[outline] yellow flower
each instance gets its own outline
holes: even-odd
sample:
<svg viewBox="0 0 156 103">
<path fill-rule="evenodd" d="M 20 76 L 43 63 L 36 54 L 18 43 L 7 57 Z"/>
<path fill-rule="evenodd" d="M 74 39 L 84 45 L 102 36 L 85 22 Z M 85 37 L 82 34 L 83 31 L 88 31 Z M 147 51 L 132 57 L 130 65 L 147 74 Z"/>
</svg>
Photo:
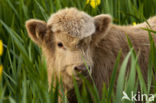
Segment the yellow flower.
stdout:
<svg viewBox="0 0 156 103">
<path fill-rule="evenodd" d="M 133 22 L 133 26 L 136 26 L 136 22 Z"/>
<path fill-rule="evenodd" d="M 99 5 L 100 5 L 101 1 L 102 0 L 87 0 L 87 4 L 91 3 L 90 4 L 92 8 L 94 8 Z"/>
<path fill-rule="evenodd" d="M 2 74 L 3 68 L 3 67 L 4 66 L 0 65 L 0 79 Z"/>
<path fill-rule="evenodd" d="M 0 41 L 0 57 L 2 55 L 3 51 L 3 43 L 1 39 Z"/>
</svg>

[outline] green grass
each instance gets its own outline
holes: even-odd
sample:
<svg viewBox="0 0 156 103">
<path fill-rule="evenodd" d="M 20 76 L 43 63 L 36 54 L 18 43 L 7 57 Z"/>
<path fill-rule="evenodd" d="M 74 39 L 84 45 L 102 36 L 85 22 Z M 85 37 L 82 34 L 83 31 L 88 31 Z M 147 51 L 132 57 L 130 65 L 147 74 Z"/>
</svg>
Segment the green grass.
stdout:
<svg viewBox="0 0 156 103">
<path fill-rule="evenodd" d="M 0 57 L 0 64 L 3 64 L 4 68 L 2 79 L 0 85 L 0 103 L 56 103 L 58 94 L 58 88 L 53 91 L 48 92 L 48 84 L 47 79 L 46 64 L 43 57 L 41 57 L 41 52 L 39 48 L 29 39 L 25 27 L 25 21 L 31 18 L 41 19 L 47 21 L 48 17 L 53 13 L 62 8 L 69 7 L 75 7 L 88 13 L 93 16 L 103 13 L 108 13 L 112 15 L 114 19 L 114 23 L 122 25 L 132 24 L 134 22 L 139 23 L 145 20 L 151 16 L 156 15 L 156 0 L 102 0 L 100 5 L 94 9 L 89 5 L 87 5 L 85 0 L 0 0 L 0 39 L 2 39 L 4 44 L 4 52 L 2 57 Z M 116 60 L 109 88 L 105 86 L 103 88 L 103 96 L 101 100 L 97 93 L 97 89 L 89 83 L 84 80 L 82 91 L 82 93 L 80 93 L 75 81 L 74 85 L 77 99 L 79 103 L 91 103 L 91 97 L 94 103 L 110 103 L 112 99 L 113 103 L 121 103 L 122 92 L 123 90 L 130 95 L 132 91 L 136 92 L 138 84 L 139 86 L 140 84 L 142 92 L 150 94 L 151 85 L 154 85 L 154 89 L 156 92 L 156 79 L 154 80 L 152 67 L 154 67 L 154 71 L 156 71 L 156 50 L 154 42 L 151 36 L 151 32 L 156 33 L 156 31 L 145 29 L 145 30 L 149 31 L 150 47 L 149 62 L 148 67 L 148 76 L 147 78 L 148 82 L 146 85 L 144 80 L 137 61 L 138 56 L 133 49 L 132 44 L 128 37 L 127 38 L 129 42 L 130 51 L 124 61 L 120 69 L 119 76 L 117 80 L 117 90 L 115 94 L 113 87 L 120 58 L 120 52 Z M 125 73 L 127 62 L 130 57 L 131 59 L 131 64 L 130 75 L 126 77 Z M 63 99 L 64 103 L 68 103 L 66 98 L 64 95 Z M 127 101 L 122 101 L 125 103 L 132 103 Z M 136 75 L 138 75 L 138 79 L 135 80 Z M 153 82 L 155 84 L 150 84 Z"/>
</svg>

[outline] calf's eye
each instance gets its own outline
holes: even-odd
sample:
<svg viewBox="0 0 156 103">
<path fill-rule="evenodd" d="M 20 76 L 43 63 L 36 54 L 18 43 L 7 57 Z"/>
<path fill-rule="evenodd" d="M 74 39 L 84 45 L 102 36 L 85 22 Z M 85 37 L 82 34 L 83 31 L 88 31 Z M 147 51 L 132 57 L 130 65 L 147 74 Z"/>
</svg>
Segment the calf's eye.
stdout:
<svg viewBox="0 0 156 103">
<path fill-rule="evenodd" d="M 60 42 L 56 45 L 58 45 L 58 47 L 61 47 L 59 48 L 63 47 L 63 43 Z"/>
</svg>

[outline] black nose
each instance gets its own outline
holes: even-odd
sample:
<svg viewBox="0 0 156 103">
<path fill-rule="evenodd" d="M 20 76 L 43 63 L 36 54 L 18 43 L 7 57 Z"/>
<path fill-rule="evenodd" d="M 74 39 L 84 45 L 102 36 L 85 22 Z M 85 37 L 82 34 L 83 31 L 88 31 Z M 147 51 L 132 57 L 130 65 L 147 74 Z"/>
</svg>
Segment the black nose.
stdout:
<svg viewBox="0 0 156 103">
<path fill-rule="evenodd" d="M 74 69 L 75 71 L 82 72 L 87 71 L 87 67 L 90 71 L 90 67 L 89 66 L 85 66 L 83 63 L 83 65 L 75 66 Z"/>
</svg>

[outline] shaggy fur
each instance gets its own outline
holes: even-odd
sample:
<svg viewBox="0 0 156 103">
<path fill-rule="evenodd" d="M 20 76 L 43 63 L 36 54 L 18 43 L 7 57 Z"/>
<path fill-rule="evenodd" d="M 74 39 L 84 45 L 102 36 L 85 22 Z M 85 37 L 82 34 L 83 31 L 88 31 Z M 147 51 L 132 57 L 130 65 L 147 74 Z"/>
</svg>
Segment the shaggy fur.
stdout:
<svg viewBox="0 0 156 103">
<path fill-rule="evenodd" d="M 102 93 L 102 89 L 104 81 L 108 86 L 110 79 L 112 73 L 116 58 L 120 50 L 122 50 L 121 61 L 122 62 L 124 58 L 127 54 L 129 50 L 128 43 L 127 44 L 126 33 L 130 39 L 133 44 L 134 48 L 137 53 L 140 53 L 139 58 L 139 62 L 143 75 L 146 80 L 147 74 L 147 69 L 149 49 L 150 45 L 148 37 L 148 32 L 140 28 L 142 27 L 147 28 L 149 26 L 145 23 L 139 24 L 135 26 L 118 26 L 111 23 L 112 19 L 111 16 L 103 14 L 93 17 L 92 17 L 85 13 L 74 8 L 67 8 L 62 10 L 61 10 L 54 14 L 50 17 L 47 24 L 45 22 L 37 20 L 28 20 L 26 23 L 26 27 L 30 38 L 41 47 L 46 58 L 48 70 L 48 76 L 49 88 L 51 85 L 51 81 L 52 77 L 62 77 L 63 84 L 65 92 L 67 92 L 73 88 L 73 83 L 72 78 L 73 74 L 77 79 L 77 80 L 81 85 L 81 81 L 77 73 L 78 73 L 74 68 L 84 64 L 84 59 L 90 68 L 91 74 L 99 91 L 100 96 Z M 150 27 L 154 30 L 156 30 L 156 16 L 148 20 Z M 156 40 L 156 38 L 153 34 L 154 40 Z M 78 72 L 83 74 L 82 70 Z"/>
<path fill-rule="evenodd" d="M 60 31 L 66 32 L 71 35 L 75 37 L 83 38 L 88 36 L 94 33 L 95 31 L 94 21 L 92 17 L 87 14 L 83 12 L 81 12 L 73 8 L 70 8 L 70 11 L 67 7 L 66 9 L 61 10 L 56 13 L 57 14 L 52 14 L 48 21 L 48 25 L 52 25 L 53 26 L 52 29 L 53 32 Z"/>
</svg>

